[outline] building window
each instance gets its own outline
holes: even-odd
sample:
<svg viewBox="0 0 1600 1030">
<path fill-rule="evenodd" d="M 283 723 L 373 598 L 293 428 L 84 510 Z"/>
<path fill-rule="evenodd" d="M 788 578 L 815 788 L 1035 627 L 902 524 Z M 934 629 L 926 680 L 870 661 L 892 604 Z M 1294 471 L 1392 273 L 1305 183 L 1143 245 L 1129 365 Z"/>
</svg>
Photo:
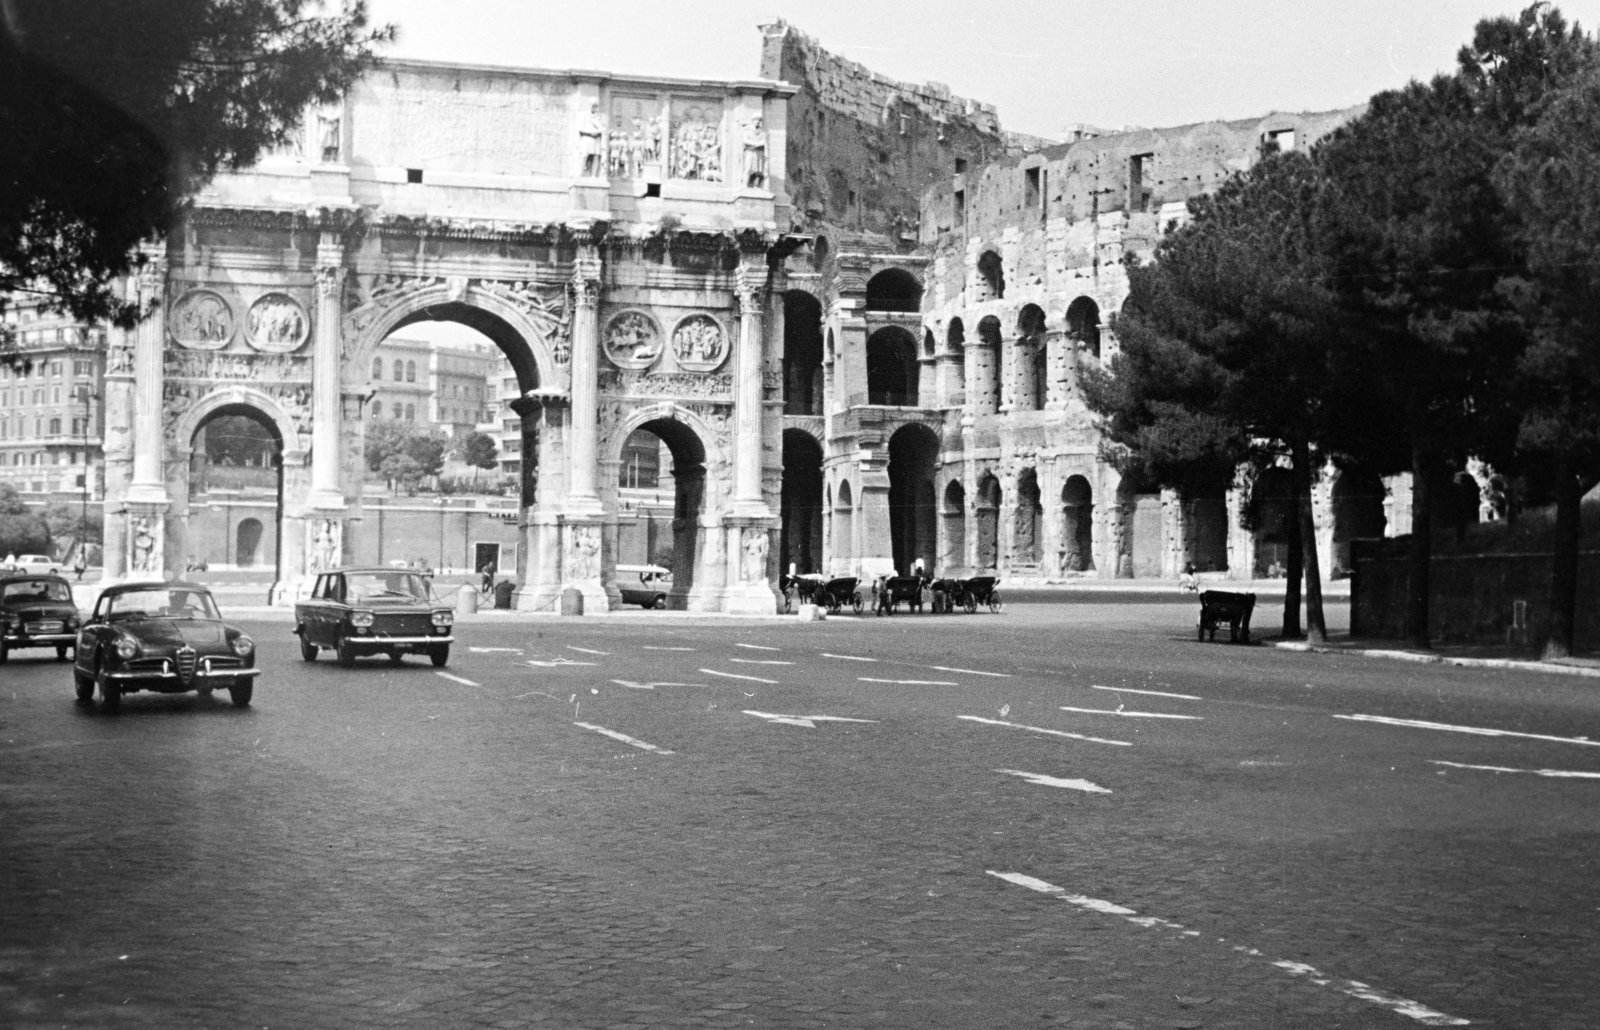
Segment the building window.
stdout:
<svg viewBox="0 0 1600 1030">
<path fill-rule="evenodd" d="M 372 364 L 371 378 L 375 380 L 382 380 L 383 360 L 379 357 L 374 357 Z"/>
<path fill-rule="evenodd" d="M 42 406 L 44 403 L 45 393 L 43 389 L 35 389 L 33 393 L 33 404 L 36 406 Z"/>
<path fill-rule="evenodd" d="M 415 421 L 415 407 L 411 404 L 407 404 L 405 407 L 405 421 Z"/>
<path fill-rule="evenodd" d="M 404 375 L 404 363 L 399 359 L 395 359 L 393 363 L 393 379 L 397 382 L 402 382 Z"/>
<path fill-rule="evenodd" d="M 1040 185 L 1040 171 L 1038 167 L 1024 169 L 1024 209 L 1031 209 L 1039 205 L 1041 192 Z"/>
<path fill-rule="evenodd" d="M 49 430 L 51 436 L 59 436 L 61 432 L 62 420 L 58 417 L 52 417 L 49 422 Z"/>
<path fill-rule="evenodd" d="M 954 216 L 957 223 L 964 224 L 966 216 L 966 195 L 964 190 L 958 190 L 954 192 Z"/>
<path fill-rule="evenodd" d="M 406 381 L 410 383 L 416 382 L 416 365 L 414 361 L 408 361 L 406 367 Z"/>
<path fill-rule="evenodd" d="M 1128 207 L 1131 212 L 1145 212 L 1149 210 L 1153 193 L 1150 183 L 1153 171 L 1154 155 L 1150 153 L 1131 156 L 1129 166 L 1129 180 Z"/>
</svg>

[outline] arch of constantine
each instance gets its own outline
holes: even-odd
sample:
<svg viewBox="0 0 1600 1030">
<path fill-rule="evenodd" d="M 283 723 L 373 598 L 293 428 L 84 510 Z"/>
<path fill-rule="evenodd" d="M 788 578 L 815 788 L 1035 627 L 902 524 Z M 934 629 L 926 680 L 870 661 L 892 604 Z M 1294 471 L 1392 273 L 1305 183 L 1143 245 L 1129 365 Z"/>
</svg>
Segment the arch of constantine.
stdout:
<svg viewBox="0 0 1600 1030">
<path fill-rule="evenodd" d="M 106 374 L 107 578 L 182 574 L 187 551 L 190 458 L 197 432 L 222 415 L 244 415 L 262 424 L 277 442 L 280 465 L 276 600 L 287 600 L 323 567 L 375 559 L 376 530 L 365 523 L 361 488 L 372 354 L 389 332 L 422 320 L 452 320 L 482 332 L 505 353 L 517 379 L 524 462 L 516 572 L 519 608 L 548 608 L 567 587 L 581 590 L 590 609 L 616 606 L 616 509 L 621 446 L 634 427 L 655 431 L 674 455 L 674 605 L 695 611 L 774 612 L 781 450 L 780 397 L 785 256 L 797 246 L 783 193 L 786 100 L 794 88 L 770 81 L 693 81 L 388 61 L 365 76 L 341 104 L 308 112 L 298 137 L 251 168 L 217 177 L 127 286 L 154 311 L 136 330 L 113 335 Z"/>
</svg>

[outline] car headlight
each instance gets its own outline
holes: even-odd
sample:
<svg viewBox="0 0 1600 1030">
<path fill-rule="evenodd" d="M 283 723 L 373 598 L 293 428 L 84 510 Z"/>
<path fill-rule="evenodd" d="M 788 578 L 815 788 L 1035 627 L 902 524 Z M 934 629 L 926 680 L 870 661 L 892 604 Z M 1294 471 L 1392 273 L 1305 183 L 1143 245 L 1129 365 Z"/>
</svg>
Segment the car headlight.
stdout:
<svg viewBox="0 0 1600 1030">
<path fill-rule="evenodd" d="M 78 618 L 75 616 L 67 616 L 64 621 L 63 625 L 66 630 L 75 630 L 78 625 Z"/>
<path fill-rule="evenodd" d="M 240 657 L 248 657 L 253 653 L 255 646 L 253 640 L 245 635 L 241 634 L 231 641 L 231 646 L 234 653 Z"/>
<path fill-rule="evenodd" d="M 375 619 L 375 614 L 370 611 L 355 611 L 351 613 L 350 620 L 352 626 L 363 628 L 371 627 L 374 623 Z"/>
<path fill-rule="evenodd" d="M 437 611 L 432 614 L 432 624 L 437 627 L 447 627 L 453 625 L 453 613 L 447 611 Z"/>
<path fill-rule="evenodd" d="M 125 660 L 134 658 L 138 654 L 140 649 L 137 641 L 130 637 L 124 636 L 117 641 L 116 650 L 118 656 Z"/>
</svg>

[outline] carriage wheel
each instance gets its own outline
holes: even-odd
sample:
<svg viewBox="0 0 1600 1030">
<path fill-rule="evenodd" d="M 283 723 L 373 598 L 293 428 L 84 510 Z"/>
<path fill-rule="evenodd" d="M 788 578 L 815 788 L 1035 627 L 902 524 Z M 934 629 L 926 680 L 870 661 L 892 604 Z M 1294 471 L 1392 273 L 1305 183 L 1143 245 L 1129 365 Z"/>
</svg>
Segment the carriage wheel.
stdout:
<svg viewBox="0 0 1600 1030">
<path fill-rule="evenodd" d="M 988 606 L 991 613 L 999 613 L 1002 608 L 1002 601 L 999 591 L 991 591 L 988 600 Z"/>
<path fill-rule="evenodd" d="M 853 612 L 858 615 L 862 612 L 864 604 L 862 594 L 858 591 L 852 595 L 851 601 Z"/>
<path fill-rule="evenodd" d="M 975 613 L 978 607 L 976 597 L 969 592 L 963 599 L 963 604 L 964 610 L 968 613 Z"/>
</svg>

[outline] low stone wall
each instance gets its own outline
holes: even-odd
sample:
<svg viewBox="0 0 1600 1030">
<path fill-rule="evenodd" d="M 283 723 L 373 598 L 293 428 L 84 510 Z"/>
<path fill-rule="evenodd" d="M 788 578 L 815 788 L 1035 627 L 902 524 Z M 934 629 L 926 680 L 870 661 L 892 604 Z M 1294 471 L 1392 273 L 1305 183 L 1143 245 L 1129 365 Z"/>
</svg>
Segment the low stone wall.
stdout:
<svg viewBox="0 0 1600 1030">
<path fill-rule="evenodd" d="M 1548 553 L 1437 555 L 1432 559 L 1430 575 L 1430 633 L 1438 643 L 1521 644 L 1537 646 L 1544 640 L 1550 625 L 1549 595 L 1553 556 Z M 1352 551 L 1351 636 L 1385 638 L 1403 638 L 1409 579 L 1404 538 L 1381 541 L 1354 541 Z M 1579 649 L 1600 649 L 1600 550 L 1580 553 L 1575 643 Z"/>
</svg>

